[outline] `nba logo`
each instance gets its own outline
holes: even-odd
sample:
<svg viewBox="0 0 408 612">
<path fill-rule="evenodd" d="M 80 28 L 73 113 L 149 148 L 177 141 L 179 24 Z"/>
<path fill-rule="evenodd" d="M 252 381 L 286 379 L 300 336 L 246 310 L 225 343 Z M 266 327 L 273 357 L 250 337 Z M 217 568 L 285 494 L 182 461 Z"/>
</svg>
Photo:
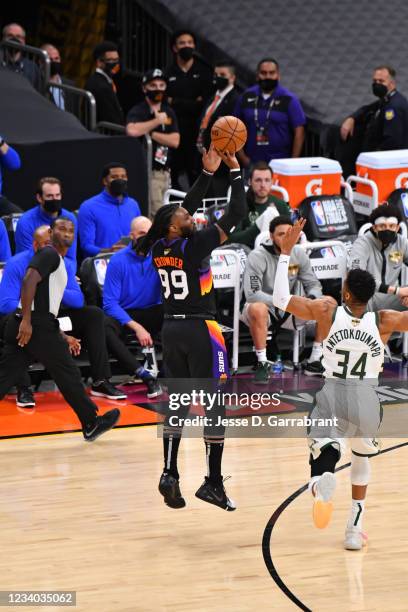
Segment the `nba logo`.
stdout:
<svg viewBox="0 0 408 612">
<path fill-rule="evenodd" d="M 408 217 L 408 193 L 401 193 L 400 195 L 404 210 L 405 217 Z"/>
<path fill-rule="evenodd" d="M 322 203 L 321 201 L 313 201 L 312 200 L 311 205 L 317 226 L 325 226 L 326 224 L 326 220 Z"/>
</svg>

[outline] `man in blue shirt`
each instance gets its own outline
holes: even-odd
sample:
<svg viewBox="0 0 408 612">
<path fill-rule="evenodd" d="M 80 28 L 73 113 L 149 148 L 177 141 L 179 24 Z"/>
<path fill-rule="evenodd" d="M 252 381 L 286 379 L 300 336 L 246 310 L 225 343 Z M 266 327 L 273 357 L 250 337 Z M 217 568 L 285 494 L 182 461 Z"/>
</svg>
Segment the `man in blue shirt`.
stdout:
<svg viewBox="0 0 408 612">
<path fill-rule="evenodd" d="M 60 317 L 69 317 L 72 324 L 72 335 L 84 341 L 88 352 L 93 383 L 91 390 L 91 395 L 113 399 L 126 399 L 126 394 L 116 388 L 110 381 L 111 374 L 108 357 L 105 333 L 105 323 L 106 319 L 103 312 L 100 308 L 85 305 L 83 295 L 75 276 L 76 263 L 66 257 L 64 258 L 68 278 L 58 315 Z M 22 284 L 28 265 L 36 251 L 51 243 L 52 233 L 49 226 L 41 226 L 35 230 L 32 248 L 22 252 L 10 259 L 5 268 L 0 286 L 0 316 L 5 317 L 16 310 L 19 305 Z M 29 388 L 30 382 L 24 379 L 24 384 L 18 384 L 17 405 L 28 408 L 35 406 L 34 398 Z"/>
<path fill-rule="evenodd" d="M 43 225 L 51 225 L 52 221 L 58 217 L 62 216 L 72 221 L 75 229 L 75 236 L 74 241 L 67 253 L 66 257 L 76 264 L 77 238 L 77 222 L 74 214 L 62 207 L 62 187 L 61 182 L 58 178 L 52 177 L 45 177 L 40 179 L 36 195 L 38 205 L 30 209 L 23 214 L 18 222 L 15 235 L 16 249 L 16 253 L 31 249 L 34 233 L 37 228 Z"/>
<path fill-rule="evenodd" d="M 246 167 L 258 161 L 268 162 L 273 159 L 299 157 L 304 143 L 306 118 L 298 98 L 291 92 L 279 84 L 280 75 L 278 62 L 272 58 L 264 58 L 257 65 L 257 84 L 246 90 L 238 100 L 234 114 L 244 122 L 248 131 L 248 137 L 244 149 L 239 152 L 238 156 L 242 164 Z"/>
<path fill-rule="evenodd" d="M 139 376 L 148 388 L 147 397 L 152 398 L 161 394 L 162 390 L 156 379 L 152 378 L 147 371 L 142 368 L 136 358 L 128 349 L 123 341 L 125 334 L 130 332 L 134 334 L 142 347 L 154 346 L 152 336 L 160 331 L 163 323 L 163 313 L 161 301 L 161 283 L 157 272 L 153 266 L 150 253 L 147 257 L 137 255 L 135 248 L 138 238 L 145 235 L 151 226 L 151 221 L 145 217 L 140 216 L 132 221 L 130 234 L 132 241 L 127 247 L 112 257 L 107 268 L 103 294 L 103 307 L 108 319 L 106 330 L 106 337 L 109 350 L 118 360 L 121 366 L 129 374 Z"/>
<path fill-rule="evenodd" d="M 121 239 L 129 235 L 130 227 L 132 219 L 140 215 L 140 209 L 137 201 L 127 195 L 127 171 L 123 164 L 116 162 L 111 162 L 104 167 L 102 174 L 103 192 L 83 202 L 80 207 L 78 215 L 78 223 L 81 249 L 84 257 L 91 257 L 99 253 L 119 250 L 125 246 Z"/>
<path fill-rule="evenodd" d="M 1 216 L 15 212 L 22 212 L 20 208 L 9 201 L 6 197 L 2 195 L 3 179 L 2 173 L 3 169 L 12 170 L 18 170 L 21 166 L 21 160 L 19 155 L 15 149 L 8 145 L 4 138 L 0 135 L 0 216 Z"/>
</svg>

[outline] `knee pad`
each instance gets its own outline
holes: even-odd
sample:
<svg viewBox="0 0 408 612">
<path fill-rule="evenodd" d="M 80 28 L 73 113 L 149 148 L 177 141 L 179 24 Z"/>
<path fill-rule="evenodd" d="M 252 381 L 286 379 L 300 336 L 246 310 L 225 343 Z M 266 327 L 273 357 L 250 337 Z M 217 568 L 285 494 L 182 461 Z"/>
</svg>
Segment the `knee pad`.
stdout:
<svg viewBox="0 0 408 612">
<path fill-rule="evenodd" d="M 352 485 L 361 486 L 367 485 L 370 479 L 371 469 L 368 457 L 363 457 L 352 454 L 351 463 L 351 469 L 350 476 Z"/>
<path fill-rule="evenodd" d="M 336 464 L 340 458 L 340 451 L 334 445 L 330 444 L 320 451 L 320 455 L 315 459 L 312 454 L 310 456 L 311 476 L 319 476 L 326 472 L 330 472 L 334 473 Z"/>
</svg>

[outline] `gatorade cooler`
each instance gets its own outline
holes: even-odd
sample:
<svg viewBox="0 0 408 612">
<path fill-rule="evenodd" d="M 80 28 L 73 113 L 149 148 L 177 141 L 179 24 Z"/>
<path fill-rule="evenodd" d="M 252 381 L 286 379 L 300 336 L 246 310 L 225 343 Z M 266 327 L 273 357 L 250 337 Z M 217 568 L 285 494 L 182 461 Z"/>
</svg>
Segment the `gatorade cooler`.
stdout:
<svg viewBox="0 0 408 612">
<path fill-rule="evenodd" d="M 289 196 L 289 203 L 292 208 L 297 208 L 302 201 L 307 197 L 311 196 L 330 195 L 340 194 L 341 180 L 342 170 L 340 164 L 336 161 L 321 157 L 311 157 L 307 158 L 293 158 L 272 160 L 269 164 L 273 171 L 273 183 L 285 188 L 288 192 Z"/>
<path fill-rule="evenodd" d="M 371 180 L 377 185 L 378 191 L 378 204 L 381 204 L 396 189 L 408 187 L 408 149 L 401 150 L 361 153 L 358 157 L 356 163 L 356 170 L 357 176 L 363 178 Z M 354 201 L 354 206 L 357 212 L 368 215 L 377 203 L 372 204 L 373 196 L 372 189 L 367 185 L 357 183 Z"/>
</svg>

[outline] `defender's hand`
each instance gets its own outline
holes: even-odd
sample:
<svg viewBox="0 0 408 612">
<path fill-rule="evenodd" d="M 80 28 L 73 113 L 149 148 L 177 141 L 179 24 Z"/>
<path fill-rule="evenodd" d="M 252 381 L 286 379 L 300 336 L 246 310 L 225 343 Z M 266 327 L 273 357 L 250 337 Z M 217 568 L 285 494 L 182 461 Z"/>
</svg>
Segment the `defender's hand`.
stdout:
<svg viewBox="0 0 408 612">
<path fill-rule="evenodd" d="M 282 241 L 281 248 L 281 253 L 289 256 L 293 248 L 296 245 L 300 235 L 306 223 L 306 219 L 301 218 L 295 222 L 293 226 L 288 229 Z"/>
</svg>

